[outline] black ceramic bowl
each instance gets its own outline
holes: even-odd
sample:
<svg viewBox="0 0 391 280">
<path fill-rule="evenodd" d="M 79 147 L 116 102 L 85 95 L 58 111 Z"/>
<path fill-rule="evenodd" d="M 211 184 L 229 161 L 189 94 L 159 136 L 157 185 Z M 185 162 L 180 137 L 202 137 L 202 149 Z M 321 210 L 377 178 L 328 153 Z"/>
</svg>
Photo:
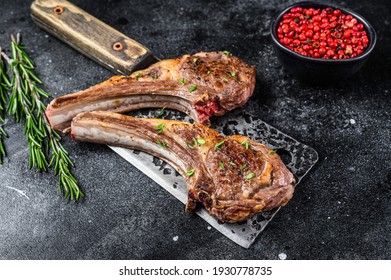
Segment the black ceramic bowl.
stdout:
<svg viewBox="0 0 391 280">
<path fill-rule="evenodd" d="M 323 4 L 316 2 L 298 2 L 286 8 L 278 14 L 271 24 L 271 34 L 272 40 L 276 54 L 284 68 L 287 70 L 300 80 L 316 84 L 325 84 L 343 81 L 349 78 L 359 70 L 365 63 L 375 47 L 376 41 L 376 34 L 372 26 L 361 16 L 353 11 L 336 6 L 335 5 Z M 334 9 L 339 9 L 346 14 L 350 14 L 363 24 L 368 36 L 369 42 L 368 46 L 364 52 L 359 56 L 353 58 L 333 60 L 334 59 L 320 59 L 304 56 L 289 49 L 282 44 L 277 36 L 277 28 L 285 13 L 289 12 L 290 9 L 298 6 L 305 8 L 325 8 L 330 7 Z"/>
</svg>

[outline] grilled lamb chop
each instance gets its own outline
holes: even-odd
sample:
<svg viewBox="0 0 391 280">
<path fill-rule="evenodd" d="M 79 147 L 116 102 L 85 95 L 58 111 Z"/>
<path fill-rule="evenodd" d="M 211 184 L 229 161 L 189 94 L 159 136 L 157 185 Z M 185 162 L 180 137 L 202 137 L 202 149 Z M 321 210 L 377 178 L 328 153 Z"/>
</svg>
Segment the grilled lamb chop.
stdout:
<svg viewBox="0 0 391 280">
<path fill-rule="evenodd" d="M 89 112 L 80 114 L 72 120 L 71 136 L 74 140 L 106 144 L 144 151 L 161 158 L 174 167 L 180 174 L 184 176 L 188 186 L 188 200 L 185 211 L 194 211 L 197 202 L 201 202 L 211 215 L 224 222 L 237 222 L 245 220 L 257 212 L 269 210 L 286 204 L 291 198 L 293 194 L 295 181 L 293 175 L 286 167 L 278 155 L 273 152 L 267 147 L 244 136 L 237 135 L 224 137 L 214 130 L 202 125 L 170 120 L 136 118 L 110 112 Z"/>
<path fill-rule="evenodd" d="M 181 111 L 189 115 L 198 123 L 208 124 L 211 116 L 220 116 L 229 111 L 246 103 L 252 94 L 255 86 L 255 68 L 245 63 L 236 57 L 222 52 L 202 52 L 192 55 L 184 55 L 182 58 L 163 60 L 144 70 L 135 72 L 130 76 L 115 76 L 102 83 L 82 91 L 60 97 L 52 100 L 47 109 L 46 114 L 53 128 L 64 133 L 68 131 L 73 117 L 82 112 L 99 111 L 125 112 L 142 108 L 161 108 L 165 107 Z"/>
</svg>

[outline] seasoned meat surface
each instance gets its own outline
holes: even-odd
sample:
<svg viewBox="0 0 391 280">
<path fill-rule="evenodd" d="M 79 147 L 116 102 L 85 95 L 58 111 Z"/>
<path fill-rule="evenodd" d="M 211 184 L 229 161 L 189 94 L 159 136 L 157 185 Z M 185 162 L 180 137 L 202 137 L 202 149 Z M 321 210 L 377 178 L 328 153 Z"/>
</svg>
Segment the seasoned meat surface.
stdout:
<svg viewBox="0 0 391 280">
<path fill-rule="evenodd" d="M 295 181 L 293 175 L 286 167 L 277 154 L 264 145 L 246 137 L 237 135 L 224 137 L 215 131 L 202 124 L 192 124 L 184 122 L 158 119 L 140 119 L 110 112 L 89 112 L 79 114 L 72 122 L 71 136 L 74 140 L 106 144 L 141 150 L 159 157 L 171 164 L 185 179 L 188 186 L 188 202 L 186 206 L 186 211 L 193 211 L 196 207 L 197 202 L 201 202 L 211 215 L 224 222 L 237 222 L 245 220 L 257 212 L 269 210 L 286 204 L 291 198 L 293 194 Z"/>
<path fill-rule="evenodd" d="M 115 76 L 104 82 L 82 91 L 66 95 L 52 100 L 47 109 L 46 114 L 53 128 L 66 133 L 69 129 L 72 118 L 79 113 L 99 110 L 117 112 L 124 112 L 144 108 L 169 108 L 181 111 L 189 115 L 198 123 L 209 124 L 210 116 L 221 116 L 226 112 L 243 105 L 252 95 L 255 85 L 255 68 L 247 64 L 238 58 L 226 52 L 202 52 L 192 55 L 185 55 L 180 58 L 163 60 L 152 65 L 146 69 L 135 72 L 130 76 Z"/>
</svg>

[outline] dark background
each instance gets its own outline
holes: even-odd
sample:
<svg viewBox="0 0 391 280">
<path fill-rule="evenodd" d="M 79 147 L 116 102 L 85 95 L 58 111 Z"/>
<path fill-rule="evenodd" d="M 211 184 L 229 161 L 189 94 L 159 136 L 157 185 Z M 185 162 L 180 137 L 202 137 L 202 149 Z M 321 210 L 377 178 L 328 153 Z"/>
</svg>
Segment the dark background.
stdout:
<svg viewBox="0 0 391 280">
<path fill-rule="evenodd" d="M 390 22 L 391 6 L 388 1 L 337 1 L 329 2 L 353 9 L 368 19 L 378 33 L 378 43 L 372 57 L 357 75 L 343 83 L 326 87 L 308 86 L 294 79 L 282 69 L 272 50 L 269 25 L 274 14 L 294 1 L 142 1 L 89 1 L 73 0 L 75 4 L 132 38 L 150 48 L 157 57 L 168 58 L 201 51 L 228 50 L 257 68 L 257 86 L 252 98 L 241 110 L 248 110 L 282 131 L 315 148 L 320 154 L 321 160 L 297 188 L 293 200 L 282 209 L 250 249 L 243 249 L 213 229 L 208 230 L 208 224 L 197 216 L 184 214 L 184 205 L 135 168 L 105 146 L 72 142 L 67 136 L 62 141 L 76 163 L 74 173 L 86 194 L 85 202 L 75 204 L 65 202 L 57 191 L 57 182 L 53 174 L 41 174 L 27 168 L 28 154 L 22 126 L 9 119 L 5 126 L 11 137 L 5 142 L 9 155 L 4 165 L 0 166 L 0 259 L 7 259 L 277 259 L 280 253 L 285 253 L 288 259 L 391 259 L 391 184 L 390 61 L 391 49 Z M 21 31 L 24 41 L 37 65 L 36 71 L 44 82 L 44 88 L 55 97 L 91 86 L 110 77 L 111 73 L 35 26 L 30 18 L 30 1 L 14 0 L 2 0 L 0 16 L 0 45 L 9 52 L 9 35 Z M 28 199 L 8 187 L 25 191 Z"/>
</svg>

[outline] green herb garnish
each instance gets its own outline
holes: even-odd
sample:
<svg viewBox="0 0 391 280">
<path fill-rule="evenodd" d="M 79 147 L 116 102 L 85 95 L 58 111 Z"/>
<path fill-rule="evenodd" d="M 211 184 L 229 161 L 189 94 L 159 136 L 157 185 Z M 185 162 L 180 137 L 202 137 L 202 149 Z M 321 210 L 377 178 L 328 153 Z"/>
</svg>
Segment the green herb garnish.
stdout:
<svg viewBox="0 0 391 280">
<path fill-rule="evenodd" d="M 137 78 L 135 79 L 139 79 L 142 75 L 140 71 L 135 77 Z"/>
<path fill-rule="evenodd" d="M 224 163 L 222 162 L 220 162 L 219 165 L 221 169 L 224 169 L 225 167 Z"/>
<path fill-rule="evenodd" d="M 233 56 L 231 55 L 233 54 L 228 51 L 223 51 L 223 54 L 227 56 Z"/>
<path fill-rule="evenodd" d="M 276 154 L 277 151 L 275 150 L 269 150 L 268 153 L 269 154 L 271 155 Z"/>
<path fill-rule="evenodd" d="M 208 69 L 207 74 L 211 74 L 211 70 L 209 70 Z"/>
<path fill-rule="evenodd" d="M 192 139 L 193 143 L 193 146 L 190 142 L 186 141 L 186 143 L 189 148 L 193 149 L 197 146 L 205 144 L 206 142 L 203 138 L 199 138 L 197 139 L 193 137 Z"/>
<path fill-rule="evenodd" d="M 196 85 L 192 85 L 191 87 L 190 85 L 189 92 L 192 92 L 196 90 L 197 89 Z"/>
<path fill-rule="evenodd" d="M 222 79 L 226 82 L 228 82 L 228 79 L 225 77 Z"/>
<path fill-rule="evenodd" d="M 232 77 L 235 77 L 236 76 L 236 72 L 235 71 L 231 71 L 230 73 Z"/>
<path fill-rule="evenodd" d="M 168 143 L 166 141 L 162 140 L 160 141 L 158 138 L 156 141 L 157 145 L 158 144 L 164 148 L 167 149 L 168 147 Z"/>
<path fill-rule="evenodd" d="M 244 164 L 240 166 L 240 169 L 243 170 L 243 169 L 247 168 L 247 164 Z"/>
<path fill-rule="evenodd" d="M 178 79 L 178 81 L 184 86 L 186 84 L 187 80 L 184 78 Z"/>
<path fill-rule="evenodd" d="M 157 111 L 157 113 L 156 117 L 160 117 L 164 115 L 165 113 L 165 108 L 167 107 L 164 107 L 160 109 Z"/>
<path fill-rule="evenodd" d="M 224 140 L 215 144 L 215 150 L 221 149 L 220 148 L 224 143 L 225 141 Z"/>
<path fill-rule="evenodd" d="M 161 124 L 157 125 L 155 129 L 159 132 L 157 133 L 162 133 L 163 131 L 163 129 L 165 125 L 164 123 L 159 123 Z"/>
<path fill-rule="evenodd" d="M 188 177 L 191 177 L 195 172 L 195 170 L 196 169 L 192 168 L 188 170 L 185 175 Z"/>
<path fill-rule="evenodd" d="M 196 147 L 192 145 L 191 144 L 191 143 L 187 141 L 186 140 L 186 144 L 189 148 L 193 149 Z"/>
<path fill-rule="evenodd" d="M 238 166 L 233 162 L 227 162 L 232 166 Z"/>
<path fill-rule="evenodd" d="M 249 142 L 248 141 L 244 141 L 240 144 L 244 145 L 244 146 L 246 149 L 247 151 L 249 147 Z"/>
<path fill-rule="evenodd" d="M 156 73 L 153 75 L 153 79 L 156 80 L 158 77 Z"/>
<path fill-rule="evenodd" d="M 193 58 L 193 63 L 196 64 L 198 59 L 199 58 Z"/>
<path fill-rule="evenodd" d="M 246 175 L 246 179 L 249 180 L 253 178 L 254 178 L 255 174 L 253 173 L 248 173 L 250 174 Z"/>
<path fill-rule="evenodd" d="M 84 196 L 78 185 L 77 181 L 69 169 L 74 165 L 67 152 L 60 142 L 61 138 L 57 132 L 52 129 L 45 115 L 46 105 L 41 101 L 49 95 L 38 86 L 43 82 L 35 75 L 34 70 L 35 66 L 32 60 L 26 52 L 26 47 L 20 43 L 20 33 L 15 37 L 11 36 L 12 41 L 11 43 L 12 59 L 2 52 L 1 55 L 5 60 L 9 66 L 9 71 L 12 75 L 10 86 L 11 92 L 7 108 L 9 115 L 14 117 L 17 122 L 25 121 L 24 131 L 28 144 L 30 154 L 29 159 L 29 168 L 35 168 L 39 171 L 47 171 L 49 167 L 53 167 L 54 174 L 58 176 L 59 191 L 67 198 L 77 201 Z"/>
</svg>

